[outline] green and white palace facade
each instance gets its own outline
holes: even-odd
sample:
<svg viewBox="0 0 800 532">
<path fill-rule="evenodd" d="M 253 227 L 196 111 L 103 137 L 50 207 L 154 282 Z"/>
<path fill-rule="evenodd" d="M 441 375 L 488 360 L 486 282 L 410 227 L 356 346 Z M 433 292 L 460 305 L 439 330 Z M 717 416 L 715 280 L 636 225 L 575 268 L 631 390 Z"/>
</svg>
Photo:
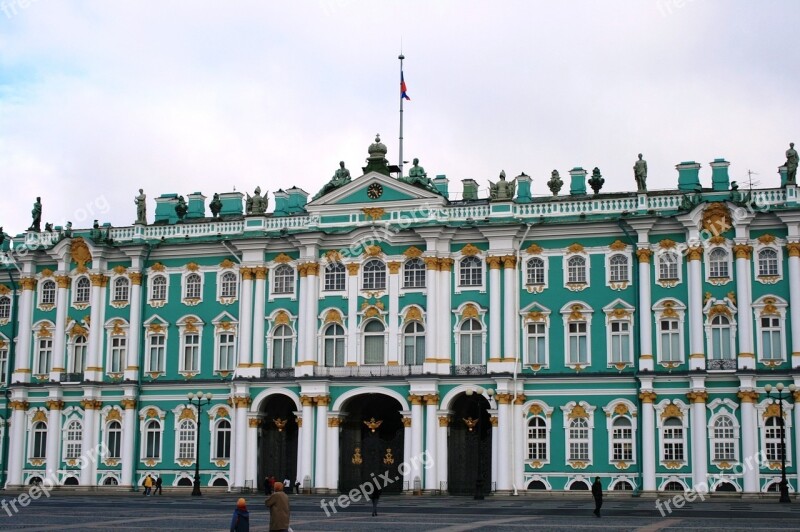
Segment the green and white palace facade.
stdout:
<svg viewBox="0 0 800 532">
<path fill-rule="evenodd" d="M 137 488 L 147 472 L 163 477 L 165 487 L 191 486 L 197 461 L 202 487 L 261 488 L 268 474 L 321 494 L 348 490 L 386 469 L 396 479 L 386 490 L 431 493 L 564 491 L 586 489 L 597 475 L 606 490 L 649 493 L 696 488 L 752 494 L 776 491 L 781 475 L 781 427 L 785 427 L 785 457 L 791 492 L 799 490 L 800 396 L 787 392 L 781 408 L 764 386 L 800 384 L 800 302 L 800 204 L 794 183 L 743 192 L 729 182 L 727 161 L 711 162 L 711 187 L 702 185 L 700 163 L 680 163 L 675 190 L 592 194 L 583 168 L 571 169 L 562 195 L 531 197 L 531 177 L 521 174 L 490 198 L 477 197 L 475 181 L 465 179 L 465 199 L 452 200 L 446 176 L 405 178 L 385 159 L 386 147 L 376 140 L 360 177 L 343 176 L 311 200 L 299 187 L 274 192 L 269 210 L 238 192 L 219 193 L 214 217 L 202 193 L 189 194 L 185 216 L 174 193 L 157 197 L 154 220 L 125 227 L 50 228 L 3 239 L 6 264 L 0 268 L 0 336 L 2 472 L 6 487 L 17 487 L 50 478 L 63 486 Z M 197 411 L 187 393 L 213 394 Z"/>
</svg>

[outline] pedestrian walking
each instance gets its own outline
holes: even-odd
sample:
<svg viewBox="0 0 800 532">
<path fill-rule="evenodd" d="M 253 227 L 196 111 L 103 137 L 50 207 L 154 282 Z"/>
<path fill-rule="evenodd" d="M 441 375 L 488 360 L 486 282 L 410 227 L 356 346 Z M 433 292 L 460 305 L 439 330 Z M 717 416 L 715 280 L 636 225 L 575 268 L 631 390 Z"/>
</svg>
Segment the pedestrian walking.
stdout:
<svg viewBox="0 0 800 532">
<path fill-rule="evenodd" d="M 274 493 L 275 480 L 274 476 L 270 475 L 268 478 L 268 495 Z"/>
<path fill-rule="evenodd" d="M 230 529 L 230 532 L 249 532 L 249 513 L 246 507 L 246 500 L 243 498 L 238 498 L 237 505 L 233 513 Z"/>
<path fill-rule="evenodd" d="M 157 478 L 155 482 L 155 486 L 154 493 L 158 493 L 158 495 L 162 495 L 162 485 L 163 481 L 161 476 L 157 477 Z"/>
<path fill-rule="evenodd" d="M 382 493 L 382 489 L 378 488 L 371 496 L 373 510 L 372 512 L 372 516 L 377 516 L 377 513 L 378 503 Z"/>
<path fill-rule="evenodd" d="M 602 506 L 603 502 L 603 497 L 601 481 L 600 481 L 600 476 L 596 477 L 591 489 L 592 493 L 595 503 L 595 508 L 594 513 L 596 517 L 600 518 L 600 510 Z"/>
<path fill-rule="evenodd" d="M 287 495 L 291 493 L 291 488 L 292 486 L 291 481 L 288 477 L 284 479 L 283 483 L 284 487 L 284 491 Z"/>
<path fill-rule="evenodd" d="M 152 478 L 148 472 L 143 482 L 144 490 L 144 495 L 146 496 L 150 496 L 153 484 L 153 482 Z"/>
<path fill-rule="evenodd" d="M 270 514 L 270 524 L 269 528 L 270 532 L 289 532 L 290 510 L 288 496 L 283 491 L 283 484 L 279 482 L 274 485 L 275 492 L 265 500 L 265 505 L 269 508 Z"/>
<path fill-rule="evenodd" d="M 296 481 L 294 485 L 295 491 L 295 493 L 299 495 L 300 493 L 300 489 L 301 483 L 298 481 Z"/>
</svg>

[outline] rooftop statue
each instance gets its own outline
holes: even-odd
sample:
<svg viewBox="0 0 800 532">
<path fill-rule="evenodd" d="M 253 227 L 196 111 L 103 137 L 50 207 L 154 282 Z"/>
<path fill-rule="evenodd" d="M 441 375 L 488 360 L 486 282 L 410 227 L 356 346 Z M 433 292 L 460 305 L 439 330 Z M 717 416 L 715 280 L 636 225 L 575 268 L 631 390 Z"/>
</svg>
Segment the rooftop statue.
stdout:
<svg viewBox="0 0 800 532">
<path fill-rule="evenodd" d="M 213 198 L 209 205 L 212 213 L 213 218 L 218 218 L 222 207 L 222 203 L 219 197 L 219 193 L 214 193 Z"/>
<path fill-rule="evenodd" d="M 425 169 L 419 165 L 419 158 L 413 158 L 413 166 L 409 169 L 408 176 L 406 177 L 401 176 L 399 180 L 409 184 L 421 187 L 432 192 L 439 193 L 431 179 L 428 178 Z"/>
<path fill-rule="evenodd" d="M 41 221 L 42 209 L 41 198 L 37 197 L 32 209 L 32 223 L 28 230 L 32 231 L 41 232 Z"/>
<path fill-rule="evenodd" d="M 563 185 L 563 181 L 560 178 L 559 173 L 556 169 L 551 172 L 551 178 L 547 184 L 549 188 L 553 194 L 553 196 L 557 196 L 559 192 Z"/>
<path fill-rule="evenodd" d="M 643 155 L 640 153 L 636 162 L 633 168 L 638 192 L 646 192 L 647 164 L 645 160 L 643 160 Z"/>
<path fill-rule="evenodd" d="M 351 175 L 349 170 L 345 166 L 344 161 L 340 161 L 338 168 L 329 182 L 325 184 L 321 190 L 312 198 L 312 201 L 317 199 L 342 186 L 350 182 L 351 180 Z"/>
<path fill-rule="evenodd" d="M 135 202 L 137 210 L 137 215 L 136 224 L 147 224 L 146 215 L 146 196 L 143 192 L 143 189 L 139 188 L 139 195 L 135 197 Z"/>
<path fill-rule="evenodd" d="M 489 181 L 490 185 L 490 197 L 492 201 L 508 201 L 514 198 L 516 180 L 506 181 L 506 174 L 502 169 L 499 176 L 500 180 L 496 183 Z"/>
<path fill-rule="evenodd" d="M 188 210 L 187 205 L 183 196 L 179 196 L 177 204 L 175 206 L 175 211 L 178 217 L 178 222 L 182 222 Z"/>
<path fill-rule="evenodd" d="M 266 212 L 268 205 L 268 199 L 265 194 L 262 198 L 260 186 L 257 186 L 254 192 L 254 196 L 247 195 L 246 206 L 246 214 L 263 214 Z"/>
<path fill-rule="evenodd" d="M 796 174 L 798 163 L 798 154 L 794 147 L 794 142 L 790 143 L 790 148 L 786 152 L 786 156 L 787 160 L 785 164 L 787 168 L 787 184 L 796 184 Z"/>
</svg>

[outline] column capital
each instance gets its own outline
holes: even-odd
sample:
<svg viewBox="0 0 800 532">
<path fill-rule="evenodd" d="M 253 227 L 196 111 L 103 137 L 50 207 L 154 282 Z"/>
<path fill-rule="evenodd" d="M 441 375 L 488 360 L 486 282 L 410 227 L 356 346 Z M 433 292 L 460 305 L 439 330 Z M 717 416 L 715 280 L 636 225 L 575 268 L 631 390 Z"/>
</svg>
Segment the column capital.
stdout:
<svg viewBox="0 0 800 532">
<path fill-rule="evenodd" d="M 125 398 L 120 401 L 120 405 L 126 410 L 135 409 L 137 403 L 136 399 L 130 398 Z"/>
<path fill-rule="evenodd" d="M 731 248 L 734 254 L 736 259 L 743 259 L 750 260 L 752 255 L 752 246 L 745 244 L 736 244 Z"/>
<path fill-rule="evenodd" d="M 745 391 L 739 391 L 736 396 L 739 398 L 741 403 L 757 403 L 759 396 L 758 392 L 751 390 L 747 390 Z"/>
<path fill-rule="evenodd" d="M 247 408 L 251 405 L 252 401 L 251 397 L 246 395 L 240 396 L 234 396 L 232 399 L 232 406 L 235 408 Z"/>
<path fill-rule="evenodd" d="M 490 256 L 486 258 L 486 262 L 489 267 L 489 269 L 493 270 L 502 268 L 501 267 L 501 265 L 502 257 L 498 256 Z"/>
<path fill-rule="evenodd" d="M 693 403 L 706 403 L 708 398 L 708 393 L 705 391 L 694 391 L 686 393 L 686 396 L 689 401 Z"/>
<path fill-rule="evenodd" d="M 400 269 L 402 265 L 402 263 L 398 261 L 392 261 L 387 263 L 388 268 L 390 274 L 399 274 Z"/>
<path fill-rule="evenodd" d="M 427 405 L 432 406 L 438 406 L 439 401 L 439 397 L 438 394 L 427 394 L 423 396 L 423 399 Z"/>
<path fill-rule="evenodd" d="M 509 393 L 497 393 L 495 396 L 496 402 L 497 400 L 498 405 L 503 405 L 510 404 L 512 400 L 512 395 Z"/>
<path fill-rule="evenodd" d="M 514 400 L 514 405 L 523 405 L 527 399 L 527 397 L 523 394 L 518 394 L 515 401 Z"/>
<path fill-rule="evenodd" d="M 410 394 L 407 399 L 413 405 L 420 405 L 422 404 L 424 400 L 424 396 L 422 395 L 414 394 Z"/>
<path fill-rule="evenodd" d="M 267 279 L 267 275 L 268 269 L 264 266 L 258 266 L 251 269 L 256 280 L 265 280 Z"/>
<path fill-rule="evenodd" d="M 259 427 L 261 423 L 261 419 L 256 417 L 252 417 L 254 418 L 248 418 L 248 427 L 253 428 L 257 428 Z"/>
<path fill-rule="evenodd" d="M 25 401 L 13 400 L 9 402 L 9 406 L 14 410 L 27 410 L 30 406 L 29 402 Z"/>
<path fill-rule="evenodd" d="M 653 391 L 644 391 L 639 394 L 639 399 L 644 403 L 650 403 L 650 404 L 654 403 L 657 398 L 657 394 Z"/>
<path fill-rule="evenodd" d="M 640 263 L 650 263 L 652 254 L 653 254 L 652 250 L 648 248 L 640 248 L 636 250 L 636 254 Z"/>
<path fill-rule="evenodd" d="M 341 424 L 342 419 L 340 417 L 336 416 L 337 417 L 329 417 L 328 420 L 328 427 L 339 427 Z"/>
<path fill-rule="evenodd" d="M 701 260 L 703 252 L 702 246 L 693 246 L 687 248 L 686 251 L 687 260 L 690 261 Z"/>
<path fill-rule="evenodd" d="M 301 417 L 296 417 L 296 421 L 298 428 L 302 428 L 303 420 Z"/>
<path fill-rule="evenodd" d="M 357 263 L 349 263 L 346 265 L 347 269 L 350 276 L 357 276 L 358 274 L 360 265 Z"/>
<path fill-rule="evenodd" d="M 439 270 L 442 271 L 447 272 L 451 271 L 455 261 L 451 258 L 441 258 L 439 261 Z"/>
<path fill-rule="evenodd" d="M 490 419 L 490 423 L 492 427 L 498 427 L 498 416 L 491 416 Z"/>
<path fill-rule="evenodd" d="M 71 280 L 70 276 L 64 275 L 57 275 L 55 278 L 58 288 L 62 288 L 65 289 L 69 288 Z M 138 274 L 140 281 L 141 279 L 141 274 Z"/>
<path fill-rule="evenodd" d="M 427 269 L 437 271 L 439 270 L 439 258 L 437 257 L 423 257 L 423 260 L 427 268 Z"/>
<path fill-rule="evenodd" d="M 404 416 L 402 419 L 403 426 L 406 428 L 410 428 L 412 425 L 412 418 L 407 416 Z"/>
<path fill-rule="evenodd" d="M 23 291 L 27 290 L 34 291 L 36 284 L 36 277 L 20 277 L 19 282 L 20 286 Z"/>
<path fill-rule="evenodd" d="M 128 275 L 129 279 L 131 280 L 131 284 L 134 285 L 141 286 L 142 282 L 142 273 L 140 272 L 130 272 Z"/>
<path fill-rule="evenodd" d="M 103 274 L 90 274 L 90 280 L 92 286 L 101 287 L 105 287 L 108 281 L 108 277 Z"/>
<path fill-rule="evenodd" d="M 241 277 L 243 281 L 252 281 L 254 276 L 254 268 L 248 267 L 242 267 L 239 269 Z"/>
<path fill-rule="evenodd" d="M 328 406 L 330 403 L 330 395 L 323 395 L 321 396 L 317 396 L 313 398 L 313 399 L 317 406 L 322 407 Z"/>
<path fill-rule="evenodd" d="M 438 418 L 439 426 L 442 427 L 448 427 L 450 423 L 450 416 L 439 416 Z"/>
<path fill-rule="evenodd" d="M 790 242 L 786 244 L 786 248 L 790 257 L 800 257 L 800 242 Z"/>
<path fill-rule="evenodd" d="M 80 401 L 80 405 L 86 410 L 97 410 L 101 409 L 103 404 L 102 401 L 94 399 L 85 399 Z"/>
<path fill-rule="evenodd" d="M 503 263 L 503 267 L 506 269 L 514 269 L 516 266 L 516 257 L 512 255 L 506 255 L 502 257 L 501 258 L 501 259 Z"/>
<path fill-rule="evenodd" d="M 314 400 L 315 399 L 311 396 L 305 395 L 301 395 L 300 399 L 302 406 L 313 406 Z"/>
<path fill-rule="evenodd" d="M 65 404 L 63 400 L 49 400 L 45 402 L 46 409 L 47 408 L 51 410 L 63 410 Z"/>
</svg>

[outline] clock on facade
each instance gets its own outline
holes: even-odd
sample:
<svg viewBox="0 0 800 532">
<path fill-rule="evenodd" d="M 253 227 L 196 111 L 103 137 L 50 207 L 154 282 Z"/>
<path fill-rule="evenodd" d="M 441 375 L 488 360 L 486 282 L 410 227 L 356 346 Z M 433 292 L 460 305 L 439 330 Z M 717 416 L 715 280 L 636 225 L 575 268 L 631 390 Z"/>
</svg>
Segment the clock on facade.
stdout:
<svg viewBox="0 0 800 532">
<path fill-rule="evenodd" d="M 377 183 L 372 183 L 367 189 L 367 194 L 370 199 L 376 199 L 380 197 L 383 193 L 383 188 L 381 184 Z"/>
</svg>

